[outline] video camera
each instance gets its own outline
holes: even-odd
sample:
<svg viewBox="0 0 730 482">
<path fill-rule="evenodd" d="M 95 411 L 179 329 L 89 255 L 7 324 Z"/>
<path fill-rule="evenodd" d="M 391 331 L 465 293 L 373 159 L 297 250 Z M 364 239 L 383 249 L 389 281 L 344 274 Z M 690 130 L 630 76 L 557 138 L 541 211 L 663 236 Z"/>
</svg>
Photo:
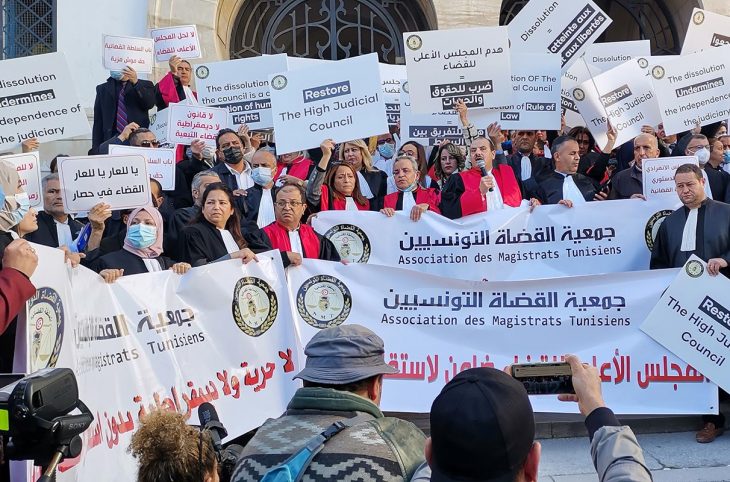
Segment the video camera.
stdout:
<svg viewBox="0 0 730 482">
<path fill-rule="evenodd" d="M 65 458 L 77 457 L 82 451 L 82 441 L 79 435 L 89 427 L 95 418 L 83 402 L 79 400 L 77 383 L 73 370 L 66 368 L 47 368 L 39 371 L 18 380 L 0 389 L 0 434 L 9 438 L 5 456 L 12 460 L 33 460 L 35 465 L 43 467 L 45 471 L 39 481 L 50 480 L 57 465 Z M 68 414 L 77 409 L 82 413 L 73 415 Z"/>
</svg>

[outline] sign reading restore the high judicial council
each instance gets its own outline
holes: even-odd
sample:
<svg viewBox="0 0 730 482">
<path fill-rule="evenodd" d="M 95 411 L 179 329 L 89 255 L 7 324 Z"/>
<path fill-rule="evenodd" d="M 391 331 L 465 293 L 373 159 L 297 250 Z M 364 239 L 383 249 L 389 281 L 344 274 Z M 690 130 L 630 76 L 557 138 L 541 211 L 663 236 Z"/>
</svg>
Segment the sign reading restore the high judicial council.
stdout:
<svg viewBox="0 0 730 482">
<path fill-rule="evenodd" d="M 327 138 L 340 142 L 387 133 L 388 126 L 379 70 L 378 55 L 374 53 L 293 71 L 277 73 L 268 77 L 271 90 L 271 105 L 275 132 L 286 134 L 277 136 L 277 152 L 282 153 L 299 151 L 316 147 Z"/>
</svg>

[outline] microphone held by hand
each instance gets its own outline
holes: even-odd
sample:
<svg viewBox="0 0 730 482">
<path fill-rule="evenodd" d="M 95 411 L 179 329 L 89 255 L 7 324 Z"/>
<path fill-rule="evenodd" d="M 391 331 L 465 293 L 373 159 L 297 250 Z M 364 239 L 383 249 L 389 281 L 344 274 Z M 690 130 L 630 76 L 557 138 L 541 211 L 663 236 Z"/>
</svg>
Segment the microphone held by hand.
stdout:
<svg viewBox="0 0 730 482">
<path fill-rule="evenodd" d="M 480 169 L 482 177 L 484 177 L 488 175 L 488 173 L 486 169 L 486 165 L 485 160 L 481 157 L 477 157 L 476 159 L 476 163 L 477 165 Z M 489 192 L 493 192 L 493 188 L 489 187 Z"/>
</svg>

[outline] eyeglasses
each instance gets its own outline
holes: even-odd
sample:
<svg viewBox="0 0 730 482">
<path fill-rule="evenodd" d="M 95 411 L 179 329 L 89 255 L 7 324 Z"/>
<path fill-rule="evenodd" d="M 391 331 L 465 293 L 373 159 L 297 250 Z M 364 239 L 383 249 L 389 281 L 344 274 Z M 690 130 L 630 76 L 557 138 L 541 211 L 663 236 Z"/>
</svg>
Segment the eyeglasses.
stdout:
<svg viewBox="0 0 730 482">
<path fill-rule="evenodd" d="M 141 147 L 149 147 L 153 146 L 154 147 L 158 147 L 160 144 L 160 142 L 156 140 L 154 141 L 144 140 L 146 141 L 141 141 L 140 144 Z"/>
<path fill-rule="evenodd" d="M 275 203 L 278 208 L 282 209 L 288 206 L 294 208 L 304 205 L 304 203 L 303 202 L 295 201 L 278 201 Z"/>
<path fill-rule="evenodd" d="M 377 141 L 377 145 L 382 145 L 386 143 L 390 143 L 390 144 L 394 143 L 394 141 L 392 137 L 388 137 L 390 138 L 382 139 Z"/>
</svg>

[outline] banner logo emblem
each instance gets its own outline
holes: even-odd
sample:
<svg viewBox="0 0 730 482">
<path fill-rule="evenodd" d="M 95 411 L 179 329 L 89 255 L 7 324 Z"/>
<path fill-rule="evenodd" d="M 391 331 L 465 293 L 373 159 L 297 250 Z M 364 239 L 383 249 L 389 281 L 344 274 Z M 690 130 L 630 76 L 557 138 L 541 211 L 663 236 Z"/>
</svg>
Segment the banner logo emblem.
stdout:
<svg viewBox="0 0 730 482">
<path fill-rule="evenodd" d="M 314 328 L 321 329 L 341 325 L 348 317 L 351 310 L 352 300 L 350 291 L 344 283 L 335 277 L 327 275 L 317 275 L 304 282 L 297 292 L 297 311 L 305 322 Z"/>
<path fill-rule="evenodd" d="M 206 79 L 209 75 L 209 69 L 205 66 L 198 66 L 196 70 L 196 76 L 200 79 Z"/>
<path fill-rule="evenodd" d="M 575 88 L 573 91 L 573 97 L 578 101 L 583 101 L 585 98 L 585 94 L 583 90 L 579 88 Z"/>
<path fill-rule="evenodd" d="M 704 267 L 702 263 L 696 260 L 691 260 L 685 265 L 685 270 L 688 275 L 693 278 L 697 278 L 701 276 L 704 272 Z"/>
<path fill-rule="evenodd" d="M 647 68 L 649 64 L 648 60 L 644 58 L 639 58 L 638 61 L 638 65 L 642 68 Z"/>
<path fill-rule="evenodd" d="M 652 74 L 655 79 L 659 80 L 663 78 L 665 74 L 665 69 L 661 66 L 655 66 L 652 70 Z"/>
<path fill-rule="evenodd" d="M 238 327 L 249 336 L 258 337 L 270 329 L 276 319 L 278 312 L 278 302 L 276 294 L 272 287 L 265 281 L 256 277 L 244 277 L 237 282 L 234 293 L 232 304 L 233 317 Z"/>
<path fill-rule="evenodd" d="M 336 248 L 342 260 L 346 260 L 351 263 L 367 263 L 371 252 L 371 247 L 370 242 L 365 232 L 357 226 L 350 224 L 340 224 L 334 226 L 327 231 L 324 236 L 332 242 Z"/>
<path fill-rule="evenodd" d="M 285 88 L 288 82 L 287 78 L 285 76 L 281 75 L 277 75 L 271 79 L 271 85 L 274 89 L 278 90 L 281 90 Z"/>
<path fill-rule="evenodd" d="M 406 43 L 408 47 L 412 50 L 417 50 L 421 48 L 422 44 L 422 39 L 417 35 L 412 35 L 407 38 Z"/>
<path fill-rule="evenodd" d="M 674 211 L 671 210 L 663 210 L 656 213 L 649 218 L 645 227 L 645 242 L 649 251 L 653 250 L 655 240 L 658 233 L 659 228 L 664 220 Z"/>
<path fill-rule="evenodd" d="M 28 328 L 32 330 L 30 352 L 31 372 L 48 367 L 55 367 L 62 346 L 65 316 L 65 312 L 60 295 L 53 289 L 49 287 L 42 287 L 37 290 L 35 295 L 28 303 Z"/>
<path fill-rule="evenodd" d="M 693 16 L 693 22 L 697 25 L 699 25 L 703 23 L 705 19 L 705 16 L 703 11 L 697 11 Z"/>
</svg>

